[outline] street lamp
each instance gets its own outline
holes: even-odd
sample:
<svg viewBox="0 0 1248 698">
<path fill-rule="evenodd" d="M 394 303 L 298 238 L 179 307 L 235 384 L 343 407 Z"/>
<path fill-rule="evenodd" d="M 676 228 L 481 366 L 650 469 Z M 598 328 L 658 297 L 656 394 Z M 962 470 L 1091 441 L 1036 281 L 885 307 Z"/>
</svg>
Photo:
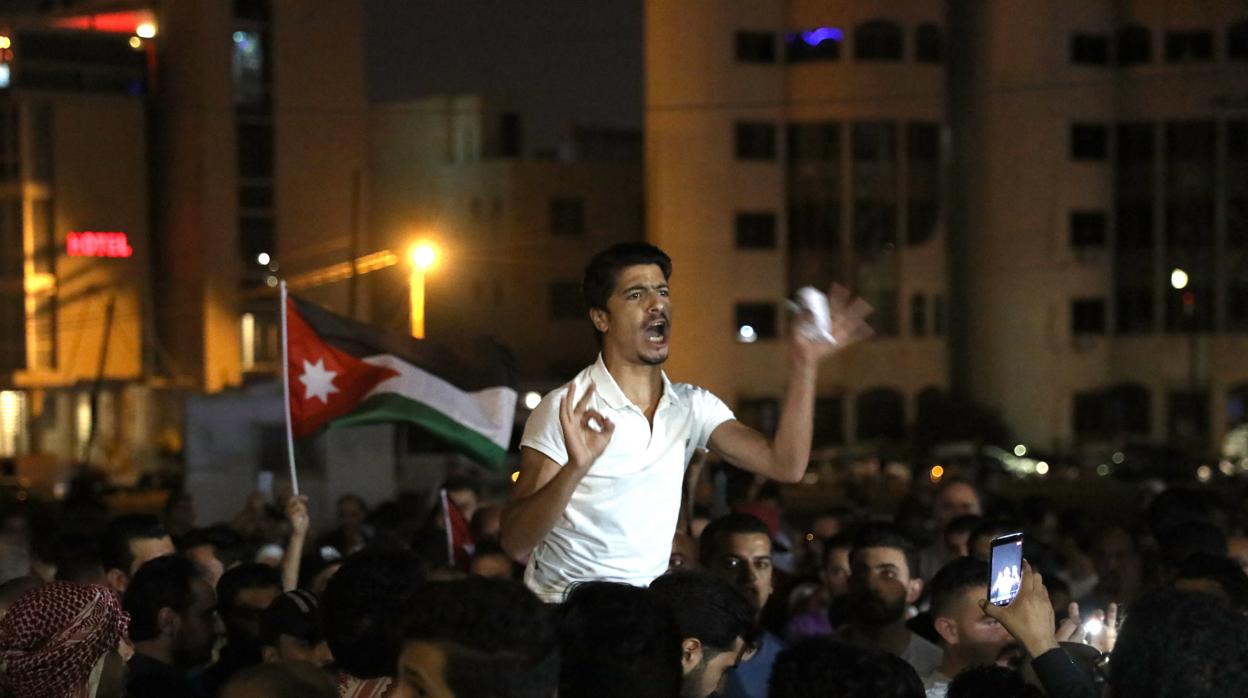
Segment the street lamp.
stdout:
<svg viewBox="0 0 1248 698">
<path fill-rule="evenodd" d="M 410 293 L 411 333 L 415 337 L 422 340 L 425 336 L 425 272 L 437 262 L 438 254 L 436 247 L 432 244 L 427 242 L 417 243 L 410 251 L 409 256 L 411 267 L 409 279 Z"/>
<path fill-rule="evenodd" d="M 1176 290 L 1182 290 L 1187 287 L 1189 280 L 1188 274 L 1182 268 L 1176 268 L 1171 271 L 1170 280 L 1172 288 Z"/>
</svg>

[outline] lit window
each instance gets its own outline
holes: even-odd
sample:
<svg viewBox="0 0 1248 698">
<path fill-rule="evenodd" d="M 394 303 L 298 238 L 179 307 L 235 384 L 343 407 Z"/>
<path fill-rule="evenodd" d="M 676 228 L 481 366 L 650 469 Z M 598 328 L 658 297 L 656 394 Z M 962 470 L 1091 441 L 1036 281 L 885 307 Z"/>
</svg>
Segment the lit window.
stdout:
<svg viewBox="0 0 1248 698">
<path fill-rule="evenodd" d="M 845 34 L 841 29 L 833 27 L 820 27 L 811 29 L 789 32 L 784 35 L 786 62 L 795 63 L 813 61 L 830 61 L 837 60 L 840 55 L 840 46 Z"/>
<path fill-rule="evenodd" d="M 751 343 L 758 340 L 775 339 L 777 332 L 776 309 L 774 304 L 766 303 L 738 303 L 735 308 L 735 324 L 738 340 L 744 342 Z"/>
</svg>

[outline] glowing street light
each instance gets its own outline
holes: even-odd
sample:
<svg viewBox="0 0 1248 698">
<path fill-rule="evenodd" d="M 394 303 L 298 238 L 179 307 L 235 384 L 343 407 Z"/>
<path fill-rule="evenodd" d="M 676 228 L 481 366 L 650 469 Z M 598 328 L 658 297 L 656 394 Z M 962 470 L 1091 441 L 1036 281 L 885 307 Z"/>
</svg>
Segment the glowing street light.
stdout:
<svg viewBox="0 0 1248 698">
<path fill-rule="evenodd" d="M 157 31 L 155 24 L 149 22 L 145 22 L 136 26 L 135 33 L 137 37 L 144 39 L 150 39 L 156 37 Z"/>
<path fill-rule="evenodd" d="M 437 263 L 438 255 L 436 247 L 429 242 L 421 242 L 414 246 L 409 253 L 411 268 L 409 279 L 410 293 L 411 332 L 414 337 L 422 340 L 425 336 L 425 272 Z"/>
<path fill-rule="evenodd" d="M 1171 272 L 1170 279 L 1171 286 L 1176 290 L 1182 290 L 1186 288 L 1189 282 L 1189 276 L 1182 268 L 1176 268 Z"/>
</svg>

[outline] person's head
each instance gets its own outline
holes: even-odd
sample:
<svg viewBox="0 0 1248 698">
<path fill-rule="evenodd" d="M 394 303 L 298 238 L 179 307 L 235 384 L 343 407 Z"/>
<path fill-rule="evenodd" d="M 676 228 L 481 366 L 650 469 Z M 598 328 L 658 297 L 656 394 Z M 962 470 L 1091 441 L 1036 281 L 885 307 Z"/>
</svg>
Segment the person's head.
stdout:
<svg viewBox="0 0 1248 698">
<path fill-rule="evenodd" d="M 816 515 L 812 521 L 811 532 L 816 542 L 821 543 L 830 538 L 843 535 L 847 533 L 853 518 L 853 513 L 850 509 L 842 507 L 835 507 Z"/>
<path fill-rule="evenodd" d="M 959 669 L 978 666 L 993 665 L 1006 659 L 1016 650 L 1016 644 L 1004 627 L 984 613 L 978 602 L 988 596 L 989 564 L 970 557 L 962 557 L 949 562 L 934 575 L 928 587 L 930 599 L 930 612 L 936 632 L 940 635 L 947 659 Z"/>
<path fill-rule="evenodd" d="M 216 588 L 219 613 L 224 623 L 228 641 L 236 650 L 258 654 L 260 650 L 259 642 L 261 613 L 283 592 L 280 573 L 271 566 L 258 563 L 249 563 L 235 567 L 222 575 Z"/>
<path fill-rule="evenodd" d="M 655 246 L 639 242 L 628 242 L 614 245 L 596 254 L 586 266 L 582 289 L 591 320 L 605 355 L 650 365 L 661 365 L 667 358 L 672 313 L 668 284 L 672 270 L 670 258 Z"/>
<path fill-rule="evenodd" d="M 99 541 L 97 537 L 79 533 L 71 533 L 60 536 L 56 541 L 53 554 L 56 567 L 56 580 L 95 584 L 106 584 L 106 578 L 101 558 Z"/>
<path fill-rule="evenodd" d="M 979 495 L 973 484 L 965 478 L 951 477 L 942 480 L 936 491 L 933 506 L 933 513 L 938 529 L 943 530 L 946 525 L 956 517 L 970 514 L 977 515 L 982 515 L 982 509 Z"/>
<path fill-rule="evenodd" d="M 769 698 L 922 698 L 924 693 L 923 685 L 914 669 L 902 659 L 886 652 L 846 644 L 832 638 L 822 637 L 805 640 L 783 651 L 777 657 L 771 673 L 769 688 Z"/>
<path fill-rule="evenodd" d="M 509 696 L 513 698 L 552 698 L 559 685 L 560 652 L 551 613 L 528 589 L 516 581 L 476 577 L 457 581 L 425 582 L 414 592 L 404 614 L 402 647 L 397 666 L 398 692 L 396 698 L 468 698 L 476 696 Z"/>
<path fill-rule="evenodd" d="M 348 557 L 329 581 L 321 601 L 321 612 L 328 644 L 338 665 L 349 674 L 361 679 L 393 675 L 398 655 L 397 638 L 388 625 L 413 589 L 424 579 L 425 569 L 419 558 L 409 551 L 386 549 L 366 549 Z"/>
<path fill-rule="evenodd" d="M 1140 576 L 1140 560 L 1133 537 L 1123 527 L 1111 526 L 1099 532 L 1095 539 L 1092 551 L 1092 562 L 1099 579 L 1098 588 L 1117 600 L 1126 600 L 1119 595 L 1131 593 L 1138 584 Z"/>
<path fill-rule="evenodd" d="M 1236 613 L 1248 613 L 1248 577 L 1238 563 L 1229 558 L 1205 553 L 1195 553 L 1186 557 L 1177 569 L 1173 586 L 1180 591 L 1192 591 L 1212 594 L 1223 600 Z"/>
<path fill-rule="evenodd" d="M 320 667 L 326 666 L 333 660 L 324 636 L 317 597 L 307 590 L 293 590 L 278 597 L 260 614 L 259 637 L 261 657 L 264 662 L 296 661 L 308 662 Z"/>
<path fill-rule="evenodd" d="M 28 590 L 0 620 L 0 684 L 8 695 L 35 698 L 88 695 L 109 698 L 121 696 L 125 688 L 126 666 L 121 652 L 129 620 L 115 594 L 106 587 L 68 582 L 53 582 Z"/>
<path fill-rule="evenodd" d="M 1243 694 L 1244 686 L 1248 686 L 1248 619 L 1239 614 L 1228 613 L 1224 604 L 1212 595 L 1161 588 L 1145 595 L 1132 604 L 1120 631 L 1109 665 L 1110 694 L 1116 698 L 1210 698 Z"/>
<path fill-rule="evenodd" d="M 320 598 L 324 593 L 329 581 L 341 566 L 343 558 L 338 550 L 332 546 L 323 546 L 304 555 L 300 563 L 299 580 L 299 587 L 310 591 Z"/>
<path fill-rule="evenodd" d="M 329 676 L 315 665 L 300 661 L 279 661 L 253 665 L 241 670 L 230 678 L 221 689 L 220 698 L 337 698 L 338 692 Z"/>
<path fill-rule="evenodd" d="M 695 569 L 698 563 L 697 542 L 692 536 L 682 531 L 677 531 L 673 537 L 672 547 L 669 558 L 668 572 Z"/>
<path fill-rule="evenodd" d="M 1227 541 L 1223 531 L 1211 523 L 1201 520 L 1189 520 L 1165 527 L 1156 533 L 1156 541 L 1161 558 L 1163 581 L 1168 581 L 1173 579 L 1179 568 L 1188 557 L 1195 554 L 1202 554 L 1222 557 L 1227 555 Z"/>
<path fill-rule="evenodd" d="M 734 584 L 759 612 L 765 606 L 773 591 L 772 542 L 767 525 L 752 515 L 741 513 L 732 513 L 713 520 L 703 531 L 699 543 L 699 561 L 701 566 Z"/>
<path fill-rule="evenodd" d="M 972 533 L 982 520 L 980 516 L 973 514 L 967 514 L 953 519 L 946 525 L 943 534 L 943 541 L 945 549 L 955 557 L 961 557 L 970 555 L 970 541 Z"/>
<path fill-rule="evenodd" d="M 1044 698 L 1045 694 L 1037 687 L 1027 684 L 1022 674 L 1016 670 L 999 666 L 978 666 L 958 674 L 948 686 L 946 698 L 981 698 L 988 695 L 994 698 Z"/>
<path fill-rule="evenodd" d="M 152 653 L 168 656 L 178 668 L 188 669 L 210 661 L 213 647 L 220 632 L 220 622 L 217 616 L 215 594 L 189 560 L 171 555 L 155 559 L 143 565 L 132 578 L 124 598 L 124 608 L 131 615 L 130 636 L 140 653 L 150 647 Z"/>
<path fill-rule="evenodd" d="M 736 665 L 753 631 L 754 608 L 728 581 L 707 572 L 687 571 L 664 575 L 653 581 L 649 589 L 671 608 L 681 637 L 681 657 L 683 676 L 681 698 L 705 698 L 715 692 L 725 671 Z"/>
<path fill-rule="evenodd" d="M 100 553 L 108 586 L 119 594 L 125 594 L 131 578 L 141 566 L 150 560 L 163 556 L 173 554 L 175 550 L 170 536 L 154 516 L 135 514 L 118 517 L 108 524 L 101 540 Z"/>
<path fill-rule="evenodd" d="M 515 579 L 517 575 L 517 565 L 512 559 L 497 543 L 491 542 L 476 544 L 469 566 L 469 573 L 478 576 L 505 579 Z"/>
<path fill-rule="evenodd" d="M 193 498 L 189 492 L 170 492 L 164 508 L 164 523 L 167 529 L 180 535 L 190 531 L 194 528 L 197 514 Z"/>
<path fill-rule="evenodd" d="M 368 507 L 362 498 L 353 494 L 344 494 L 338 499 L 336 508 L 338 525 L 343 529 L 349 531 L 357 531 L 362 528 L 368 513 Z"/>
<path fill-rule="evenodd" d="M 680 635 L 671 611 L 658 597 L 646 589 L 608 582 L 585 582 L 573 586 L 557 613 L 557 625 L 562 657 L 559 698 L 668 698 L 679 694 L 682 679 Z"/>
<path fill-rule="evenodd" d="M 500 536 L 502 508 L 495 504 L 483 504 L 478 507 L 470 522 L 473 539 L 479 543 L 485 541 L 498 541 Z"/>
<path fill-rule="evenodd" d="M 838 535 L 825 540 L 823 545 L 821 579 L 830 601 L 842 597 L 849 593 L 849 578 L 851 573 L 849 556 L 852 548 L 852 539 L 846 535 Z"/>
<path fill-rule="evenodd" d="M 848 608 L 852 622 L 863 627 L 877 628 L 904 621 L 908 606 L 918 600 L 923 588 L 922 580 L 918 576 L 918 553 L 912 541 L 892 524 L 872 523 L 859 528 L 855 533 L 853 549 L 850 554 L 850 588 L 853 601 Z"/>
<path fill-rule="evenodd" d="M 480 504 L 480 487 L 472 480 L 465 478 L 453 478 L 447 480 L 444 486 L 447 492 L 447 497 L 459 510 L 466 522 L 472 520 Z"/>
<path fill-rule="evenodd" d="M 992 540 L 1002 535 L 1022 530 L 1019 523 L 1008 519 L 991 518 L 981 520 L 974 528 L 968 540 L 968 554 L 987 563 L 990 557 Z"/>
</svg>

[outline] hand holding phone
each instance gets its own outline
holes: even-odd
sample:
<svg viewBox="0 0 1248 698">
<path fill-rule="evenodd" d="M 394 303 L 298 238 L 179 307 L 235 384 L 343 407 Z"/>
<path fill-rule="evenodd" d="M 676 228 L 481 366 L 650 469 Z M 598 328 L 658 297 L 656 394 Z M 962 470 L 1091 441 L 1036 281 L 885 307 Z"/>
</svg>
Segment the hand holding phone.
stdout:
<svg viewBox="0 0 1248 698">
<path fill-rule="evenodd" d="M 990 603 L 997 606 L 1005 606 L 1011 603 L 1018 594 L 1022 584 L 1023 556 L 1023 533 L 1017 532 L 999 536 L 991 541 L 989 565 L 990 575 L 988 582 Z"/>
</svg>

